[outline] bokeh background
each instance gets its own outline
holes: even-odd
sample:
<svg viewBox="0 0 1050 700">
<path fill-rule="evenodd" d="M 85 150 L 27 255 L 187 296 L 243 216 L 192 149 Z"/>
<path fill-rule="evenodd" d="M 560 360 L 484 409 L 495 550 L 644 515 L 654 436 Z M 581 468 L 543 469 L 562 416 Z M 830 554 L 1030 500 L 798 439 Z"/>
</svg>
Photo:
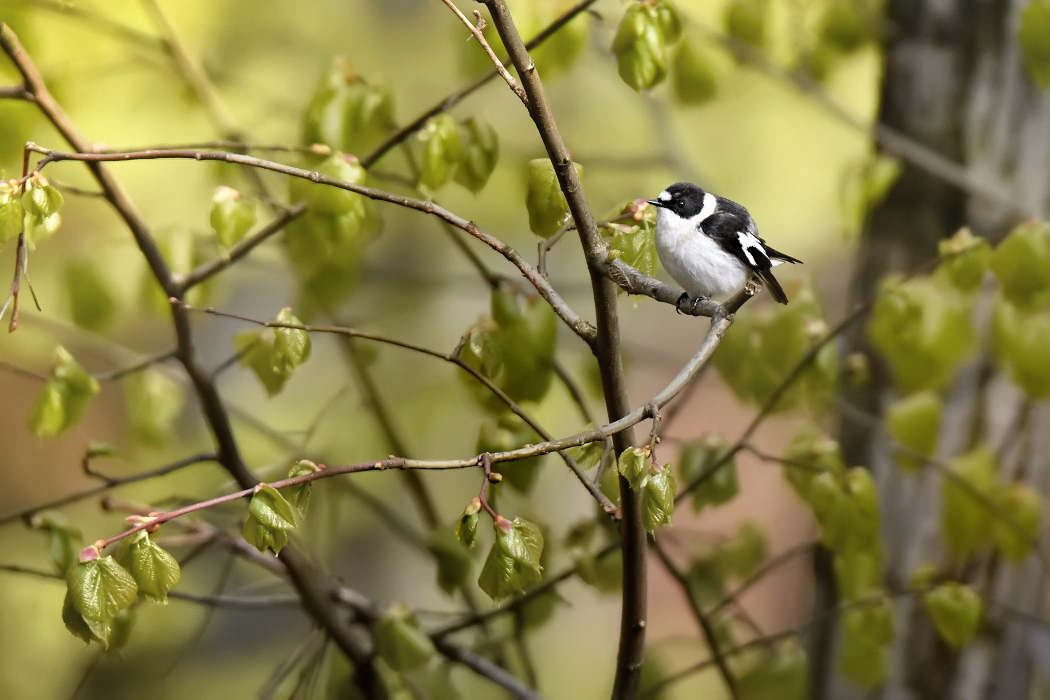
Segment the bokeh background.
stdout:
<svg viewBox="0 0 1050 700">
<path fill-rule="evenodd" d="M 683 108 L 665 85 L 639 96 L 620 80 L 609 44 L 625 3 L 601 0 L 594 5 L 586 47 L 572 69 L 550 77 L 546 85 L 562 134 L 584 169 L 585 193 L 599 217 L 613 213 L 625 200 L 653 196 L 671 182 L 686 179 L 747 205 L 769 243 L 807 263 L 781 275 L 790 295 L 811 278 L 831 317 L 843 308 L 856 224 L 848 190 L 872 155 L 871 138 L 777 75 L 738 63 L 715 42 L 719 92 L 705 105 Z M 80 469 L 86 445 L 99 440 L 119 447 L 119 456 L 95 463 L 106 475 L 127 475 L 209 448 L 209 438 L 191 396 L 165 446 L 147 446 L 130 435 L 123 383 L 108 381 L 80 424 L 58 439 L 36 440 L 25 423 L 58 342 L 94 373 L 114 372 L 172 347 L 170 323 L 146 290 L 148 270 L 126 230 L 100 199 L 75 193 L 93 187 L 82 166 L 70 163 L 50 167 L 46 174 L 67 193 L 61 230 L 31 253 L 29 269 L 42 312 L 23 301 L 21 328 L 0 341 L 0 517 L 95 485 Z M 324 71 L 338 55 L 369 80 L 386 81 L 394 92 L 397 120 L 403 123 L 469 82 L 479 49 L 449 10 L 437 0 L 307 0 L 302 3 L 159 1 L 189 57 L 203 65 L 230 117 L 254 144 L 299 144 L 304 110 Z M 310 635 L 309 623 L 292 608 L 233 610 L 173 600 L 166 607 L 140 605 L 129 645 L 107 656 L 68 635 L 59 616 L 64 587 L 60 581 L 0 571 L 0 696 L 14 698 L 106 697 L 205 698 L 252 697 Z M 64 108 L 88 138 L 115 148 L 206 142 L 218 138 L 217 127 L 154 38 L 160 31 L 148 4 L 126 0 L 91 2 L 0 1 L 0 19 L 14 27 Z M 432 218 L 383 205 L 384 232 L 369 248 L 354 291 L 340 311 L 354 326 L 448 352 L 488 308 L 488 289 Z M 285 469 L 291 444 L 321 462 L 348 463 L 385 456 L 389 452 L 336 339 L 315 335 L 312 356 L 278 397 L 269 399 L 253 375 L 238 366 L 221 373 L 220 385 L 249 464 L 263 472 Z M 430 624 L 444 620 L 455 605 L 433 586 L 433 563 L 396 536 L 365 503 L 360 491 L 421 527 L 400 482 L 387 474 L 366 474 L 318 483 L 311 517 L 299 535 L 351 585 L 382 604 L 406 601 Z M 472 455 L 482 413 L 452 366 L 384 347 L 373 350 L 372 373 L 416 457 L 436 458 Z M 543 691 L 555 699 L 606 697 L 615 657 L 620 601 L 574 582 L 564 585 L 553 619 L 530 640 Z M 452 109 L 455 116 L 481 115 L 498 129 L 502 157 L 489 185 L 478 196 L 452 184 L 435 194 L 440 202 L 535 259 L 523 196 L 525 164 L 544 151 L 524 108 L 497 80 Z M 169 160 L 111 165 L 159 237 L 209 257 L 220 253 L 207 224 L 212 192 L 219 183 L 245 189 L 244 175 L 227 166 Z M 741 457 L 742 496 L 727 508 L 678 514 L 666 540 L 673 552 L 688 554 L 754 520 L 767 532 L 771 554 L 813 539 L 814 527 L 773 466 Z M 622 327 L 633 404 L 656 393 L 696 349 L 707 321 L 676 315 L 669 306 L 621 297 Z M 260 247 L 210 286 L 207 304 L 263 320 L 296 301 L 296 283 L 278 240 Z M 649 646 L 670 667 L 684 666 L 705 656 L 683 598 L 656 563 L 651 568 Z M 503 500 L 501 507 L 551 524 L 554 536 L 591 514 L 592 503 L 560 462 L 548 457 L 533 495 Z M 742 605 L 770 633 L 802 621 L 809 603 L 808 563 L 803 557 L 749 591 Z M 752 416 L 708 371 L 672 425 L 669 436 L 736 435 Z M 876 107 L 880 60 L 874 45 L 838 61 L 821 85 L 827 96 L 863 125 Z M 205 552 L 185 570 L 180 590 L 251 595 L 282 591 L 271 580 L 220 552 Z M 7 178 L 19 175 L 23 141 L 66 147 L 28 104 L 0 102 L 0 168 Z M 115 493 L 130 502 L 167 504 L 204 498 L 230 485 L 216 469 L 205 465 Z M 772 2 L 769 57 L 786 61 L 799 41 L 814 32 L 823 1 Z M 115 306 L 110 318 L 96 330 L 78 327 L 71 314 L 70 265 L 93 265 Z M 573 307 L 590 317 L 589 286 L 578 245 L 569 235 L 551 254 L 551 279 Z M 47 537 L 15 520 L 0 527 L 0 563 L 48 569 Z M 475 473 L 424 475 L 449 525 L 478 489 Z M 193 317 L 204 360 L 214 367 L 230 357 L 239 322 L 200 315 Z M 89 542 L 119 532 L 122 518 L 90 498 L 61 510 Z M 685 23 L 699 33 L 722 32 L 722 1 L 679 0 Z M 583 427 L 566 393 L 557 386 L 535 412 L 548 426 Z M 585 348 L 560 327 L 559 358 L 579 378 L 593 373 Z M 769 452 L 781 448 L 801 418 L 769 420 L 753 442 Z M 398 155 L 377 164 L 377 185 L 401 192 Z M 703 674 L 676 686 L 669 697 L 699 698 L 717 679 Z M 464 696 L 489 697 L 493 689 L 456 670 L 452 677 Z M 470 244 L 494 270 L 513 275 L 514 269 L 480 245 Z M 236 528 L 242 511 L 238 505 L 206 516 Z M 556 550 L 546 570 L 556 572 L 571 561 Z M 0 82 L 14 85 L 18 75 L 0 60 Z M 12 244 L 0 252 L 0 270 L 12 269 Z M 284 194 L 285 181 L 266 173 L 272 191 Z M 743 313 L 771 302 L 762 294 Z"/>
</svg>

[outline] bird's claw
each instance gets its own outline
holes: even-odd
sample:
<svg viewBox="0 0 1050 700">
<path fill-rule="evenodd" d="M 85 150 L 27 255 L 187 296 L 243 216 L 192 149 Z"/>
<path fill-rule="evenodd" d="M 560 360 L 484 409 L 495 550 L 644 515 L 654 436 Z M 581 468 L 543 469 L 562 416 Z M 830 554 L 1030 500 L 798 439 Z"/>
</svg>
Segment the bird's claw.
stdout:
<svg viewBox="0 0 1050 700">
<path fill-rule="evenodd" d="M 754 296 L 759 291 L 760 287 L 754 280 L 748 282 L 745 286 L 744 291 L 750 296 Z"/>
<path fill-rule="evenodd" d="M 682 304 L 685 302 L 690 302 L 688 306 L 690 315 L 696 315 L 696 311 L 699 305 L 710 299 L 705 296 L 692 297 L 687 293 L 683 292 L 681 296 L 677 300 L 675 304 L 676 312 L 680 314 L 684 313 Z"/>
</svg>

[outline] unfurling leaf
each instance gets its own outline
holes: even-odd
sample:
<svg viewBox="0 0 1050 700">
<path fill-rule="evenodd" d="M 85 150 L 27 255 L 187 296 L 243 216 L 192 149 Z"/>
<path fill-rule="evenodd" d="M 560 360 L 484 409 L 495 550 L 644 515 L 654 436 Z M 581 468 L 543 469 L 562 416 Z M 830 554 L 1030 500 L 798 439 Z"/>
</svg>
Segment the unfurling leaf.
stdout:
<svg viewBox="0 0 1050 700">
<path fill-rule="evenodd" d="M 21 200 L 24 218 L 27 245 L 31 248 L 39 241 L 54 234 L 61 224 L 61 216 L 59 212 L 64 200 L 62 194 L 38 173 L 31 176 L 27 182 Z"/>
<path fill-rule="evenodd" d="M 522 590 L 530 584 L 538 582 L 542 577 L 542 569 L 540 559 L 543 549 L 543 537 L 539 527 L 518 517 L 512 522 L 498 516 L 494 525 L 496 539 L 483 566 L 478 582 L 480 588 L 496 602 Z"/>
<path fill-rule="evenodd" d="M 526 189 L 526 205 L 529 216 L 530 229 L 538 236 L 548 238 L 555 234 L 565 223 L 569 210 L 557 176 L 550 160 L 545 158 L 531 160 L 528 165 Z M 578 175 L 582 176 L 583 169 L 581 165 L 573 163 Z"/>
<path fill-rule="evenodd" d="M 295 507 L 300 519 L 306 518 L 312 485 L 312 481 L 305 482 L 287 487 L 282 491 L 289 502 Z M 315 473 L 322 469 L 311 460 L 298 460 L 291 465 L 287 474 L 288 479 Z"/>
<path fill-rule="evenodd" d="M 235 345 L 240 355 L 240 363 L 253 371 L 271 397 L 279 393 L 296 368 L 309 358 L 311 345 L 308 332 L 300 329 L 277 326 L 265 329 L 259 332 L 246 332 L 238 334 L 235 338 Z M 286 307 L 273 319 L 272 323 L 288 325 L 301 325 L 300 320 L 291 313 L 291 309 Z"/>
<path fill-rule="evenodd" d="M 72 319 L 78 326 L 90 330 L 100 330 L 111 320 L 116 309 L 116 304 L 108 281 L 94 261 L 85 257 L 79 257 L 66 264 L 64 276 Z"/>
<path fill-rule="evenodd" d="M 726 31 L 734 38 L 757 47 L 761 46 L 766 40 L 769 9 L 769 0 L 733 0 L 726 9 L 725 16 Z"/>
<path fill-rule="evenodd" d="M 651 453 L 648 446 L 643 447 L 631 447 L 620 454 L 617 463 L 617 472 L 626 479 L 633 490 L 638 491 L 642 488 L 643 483 L 649 474 L 649 460 Z"/>
<path fill-rule="evenodd" d="M 481 507 L 481 502 L 479 498 L 475 497 L 465 509 L 456 523 L 455 528 L 455 535 L 457 540 L 468 549 L 472 549 L 476 543 L 477 533 Z"/>
<path fill-rule="evenodd" d="M 888 669 L 888 649 L 895 632 L 894 610 L 889 600 L 883 597 L 845 611 L 841 617 L 842 645 L 839 653 L 838 668 L 843 677 L 862 688 L 868 690 L 878 687 L 886 680 Z"/>
<path fill-rule="evenodd" d="M 676 493 L 676 486 L 674 474 L 670 464 L 666 464 L 661 468 L 653 467 L 647 479 L 642 486 L 641 499 L 642 521 L 646 530 L 652 532 L 661 525 L 673 523 L 674 501 Z"/>
<path fill-rule="evenodd" d="M 139 591 L 155 602 L 166 604 L 167 594 L 181 579 L 181 569 L 176 559 L 152 540 L 144 530 L 123 539 L 117 554 L 117 560 L 132 576 L 137 584 Z"/>
<path fill-rule="evenodd" d="M 487 378 L 494 379 L 502 371 L 503 365 L 502 349 L 493 333 L 482 324 L 470 329 L 461 356 L 465 362 L 479 371 Z"/>
<path fill-rule="evenodd" d="M 447 530 L 436 530 L 428 537 L 427 546 L 437 565 L 437 581 L 439 586 L 445 593 L 450 595 L 465 584 L 471 569 L 471 555 L 458 540 L 458 536 Z"/>
<path fill-rule="evenodd" d="M 750 658 L 750 662 L 744 671 L 737 678 L 737 697 L 741 700 L 804 700 L 809 697 L 808 688 L 809 669 L 807 657 L 798 640 L 790 639 L 777 644 L 770 649 L 771 653 L 764 650 Z"/>
<path fill-rule="evenodd" d="M 997 500 L 1002 515 L 996 518 L 994 536 L 996 546 L 1003 555 L 1017 565 L 1026 559 L 1036 544 L 1040 529 L 1043 501 L 1041 494 L 1034 487 L 1017 481 L 1001 491 Z"/>
<path fill-rule="evenodd" d="M 739 579 L 744 579 L 752 575 L 767 558 L 768 554 L 768 547 L 765 534 L 755 522 L 748 521 L 743 524 L 733 536 L 718 546 L 713 555 L 713 562 L 717 567 L 723 577 L 733 576 Z"/>
<path fill-rule="evenodd" d="M 652 9 L 641 3 L 632 3 L 627 9 L 619 25 L 613 42 L 612 49 L 617 58 L 618 70 L 620 76 L 626 84 L 636 91 L 647 90 L 653 88 L 665 79 L 667 72 L 666 40 L 661 20 Z"/>
<path fill-rule="evenodd" d="M 12 181 L 0 181 L 0 249 L 9 240 L 15 237 L 22 231 L 24 224 L 24 211 L 20 200 L 17 195 L 18 188 Z"/>
<path fill-rule="evenodd" d="M 185 389 L 181 384 L 160 371 L 153 369 L 147 369 L 129 376 L 125 382 L 125 397 L 129 421 L 135 437 L 148 444 L 159 447 L 167 444 L 171 437 L 175 421 L 181 413 L 185 404 Z"/>
<path fill-rule="evenodd" d="M 400 604 L 391 607 L 377 620 L 373 631 L 377 653 L 382 660 L 395 671 L 401 672 L 413 670 L 425 664 L 436 653 L 433 644 L 428 636 L 420 629 L 418 621 L 415 616 L 406 606 Z"/>
<path fill-rule="evenodd" d="M 54 364 L 51 376 L 45 384 L 28 418 L 28 426 L 31 432 L 38 437 L 49 437 L 56 436 L 78 422 L 93 396 L 101 390 L 97 380 L 86 372 L 66 349 L 59 345 L 54 352 Z"/>
<path fill-rule="evenodd" d="M 212 229 L 215 233 L 219 242 L 223 247 L 228 248 L 232 246 L 243 238 L 256 222 L 256 213 L 254 204 L 242 198 L 240 192 L 225 186 L 219 186 L 213 196 L 209 220 Z"/>
<path fill-rule="evenodd" d="M 884 555 L 883 548 L 879 545 L 871 548 L 834 554 L 835 578 L 839 594 L 845 600 L 854 601 L 871 596 L 882 584 L 882 563 Z"/>
<path fill-rule="evenodd" d="M 489 123 L 471 116 L 462 123 L 462 133 L 466 139 L 459 164 L 454 177 L 455 181 L 474 193 L 481 191 L 488 181 L 497 164 L 499 156 L 499 144 L 497 132 Z"/>
<path fill-rule="evenodd" d="M 79 544 L 82 538 L 79 528 L 69 524 L 60 513 L 53 511 L 42 511 L 33 515 L 30 520 L 30 526 L 47 533 L 49 538 L 49 550 L 52 561 L 59 573 L 65 574 L 68 570 L 77 560 L 77 556 L 81 548 Z"/>
<path fill-rule="evenodd" d="M 697 479 L 703 479 L 692 492 L 692 504 L 694 511 L 698 512 L 707 505 L 721 505 L 733 500 L 739 491 L 735 456 L 730 454 L 731 447 L 721 435 L 713 434 L 702 440 L 683 443 L 679 450 L 677 464 L 679 474 L 686 485 Z"/>
<path fill-rule="evenodd" d="M 940 241 L 938 245 L 938 252 L 942 259 L 935 273 L 935 277 L 943 280 L 963 292 L 974 292 L 979 289 L 985 272 L 989 267 L 992 254 L 991 248 L 987 240 L 976 236 L 967 228 L 962 228 L 950 238 Z"/>
<path fill-rule="evenodd" d="M 538 402 L 546 396 L 554 377 L 554 359 L 556 344 L 558 320 L 550 306 L 541 297 L 526 297 L 511 289 L 500 287 L 493 290 L 491 300 L 491 314 L 498 328 L 492 333 L 500 350 L 502 361 L 502 371 L 495 382 L 512 399 L 519 402 L 526 401 Z M 503 409 L 505 405 L 500 402 L 499 407 Z"/>
<path fill-rule="evenodd" d="M 958 649 L 968 643 L 976 634 L 982 618 L 984 605 L 980 596 L 972 587 L 955 582 L 949 582 L 941 585 L 923 595 L 922 599 L 924 607 L 930 616 L 940 637 L 953 649 Z"/>
<path fill-rule="evenodd" d="M 680 45 L 674 54 L 672 76 L 675 95 L 680 103 L 694 106 L 707 103 L 715 97 L 718 89 L 718 64 L 720 57 L 708 43 L 692 37 L 687 37 Z"/>
<path fill-rule="evenodd" d="M 305 112 L 303 124 L 303 145 L 324 144 L 337 151 L 362 155 L 378 145 L 395 126 L 393 96 L 390 86 L 384 83 L 369 83 L 351 69 L 343 58 L 337 58 L 323 76 Z"/>
<path fill-rule="evenodd" d="M 952 460 L 949 467 L 951 473 L 941 476 L 941 530 L 952 555 L 961 559 L 990 542 L 993 531 L 992 513 L 989 509 L 989 503 L 994 501 L 998 487 L 998 469 L 994 452 L 989 446 L 983 445 Z"/>
<path fill-rule="evenodd" d="M 1046 361 L 1046 349 L 1050 340 L 1050 310 L 1034 311 L 1025 311 L 1004 299 L 999 299 L 994 312 L 994 343 L 998 361 L 1007 371 L 1011 378 L 1026 394 L 1035 399 L 1050 397 L 1050 362 Z"/>
<path fill-rule="evenodd" d="M 138 589 L 134 578 L 110 556 L 98 556 L 98 550 L 94 549 L 94 557 L 86 560 L 82 552 L 81 561 L 70 567 L 66 574 L 67 589 L 74 609 L 88 622 L 109 623 L 122 610 L 134 602 Z M 93 549 L 89 547 L 85 552 Z"/>
<path fill-rule="evenodd" d="M 990 266 L 998 279 L 1005 299 L 1018 308 L 1025 310 L 1045 309 L 1050 302 L 1050 223 L 1038 221 L 1030 221 L 1021 224 L 1012 230 L 992 252 Z"/>
<path fill-rule="evenodd" d="M 277 553 L 288 543 L 288 532 L 296 527 L 296 513 L 294 508 L 278 491 L 268 484 L 262 484 L 257 487 L 249 505 L 249 513 L 242 530 L 244 538 L 261 552 L 268 548 Z"/>
<path fill-rule="evenodd" d="M 417 135 L 417 139 L 422 143 L 422 153 L 419 184 L 431 191 L 436 190 L 451 180 L 459 164 L 463 151 L 463 145 L 459 125 L 449 114 L 440 114 L 432 119 Z"/>
<path fill-rule="evenodd" d="M 876 28 L 870 16 L 865 16 L 865 12 L 871 15 L 875 14 L 874 8 L 864 8 L 859 0 L 839 0 L 831 3 L 824 16 L 820 32 L 820 40 L 828 44 L 838 51 L 846 54 L 855 52 L 876 36 Z"/>
<path fill-rule="evenodd" d="M 886 412 L 888 432 L 894 439 L 905 447 L 927 457 L 932 456 L 936 448 L 942 408 L 942 401 L 935 392 L 927 390 L 902 398 L 890 405 Z M 896 456 L 897 464 L 903 469 L 911 471 L 921 469 L 925 463 L 913 455 L 903 453 Z"/>
</svg>

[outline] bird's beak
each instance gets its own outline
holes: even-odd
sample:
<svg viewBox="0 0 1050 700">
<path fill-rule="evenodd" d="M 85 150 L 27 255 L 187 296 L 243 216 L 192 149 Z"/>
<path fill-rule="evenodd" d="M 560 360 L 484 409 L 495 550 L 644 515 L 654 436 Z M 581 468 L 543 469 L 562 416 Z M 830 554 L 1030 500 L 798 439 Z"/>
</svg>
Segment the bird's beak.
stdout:
<svg viewBox="0 0 1050 700">
<path fill-rule="evenodd" d="M 664 205 L 663 204 L 660 200 L 656 199 L 648 199 L 650 200 L 646 200 L 648 204 L 658 207 L 662 207 Z"/>
</svg>

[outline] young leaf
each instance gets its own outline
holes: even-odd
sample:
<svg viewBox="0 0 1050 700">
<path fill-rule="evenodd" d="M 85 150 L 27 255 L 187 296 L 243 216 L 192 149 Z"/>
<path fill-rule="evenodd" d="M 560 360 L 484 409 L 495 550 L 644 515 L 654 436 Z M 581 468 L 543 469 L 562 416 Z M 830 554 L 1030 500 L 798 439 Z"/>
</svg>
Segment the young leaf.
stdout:
<svg viewBox="0 0 1050 700">
<path fill-rule="evenodd" d="M 1027 484 L 1016 482 L 1001 491 L 998 500 L 999 507 L 1003 515 L 995 519 L 994 537 L 996 546 L 1006 558 L 1016 564 L 1022 563 L 1031 552 L 1040 532 L 1041 515 L 1043 510 L 1043 500 L 1038 490 Z M 1005 522 L 1008 517 L 1010 522 Z"/>
<path fill-rule="evenodd" d="M 66 266 L 64 279 L 68 297 L 72 319 L 78 326 L 90 330 L 100 330 L 110 322 L 116 309 L 116 304 L 108 282 L 96 264 L 90 258 L 82 257 L 70 261 Z"/>
<path fill-rule="evenodd" d="M 377 652 L 380 658 L 395 671 L 402 672 L 413 670 L 425 664 L 436 653 L 433 644 L 428 636 L 420 629 L 418 621 L 408 608 L 399 604 L 388 609 L 376 622 L 373 633 Z"/>
<path fill-rule="evenodd" d="M 152 541 L 144 530 L 124 539 L 117 555 L 117 561 L 132 575 L 140 591 L 149 599 L 158 603 L 167 604 L 167 594 L 181 579 L 181 570 L 176 558 Z"/>
<path fill-rule="evenodd" d="M 1032 0 L 1021 10 L 1018 38 L 1027 67 L 1034 81 L 1042 88 L 1050 87 L 1050 0 Z"/>
<path fill-rule="evenodd" d="M 737 696 L 742 700 L 762 700 L 775 698 L 777 700 L 804 700 L 809 697 L 808 688 L 809 669 L 806 654 L 797 640 L 789 639 L 773 646 L 770 654 L 765 653 L 757 654 L 750 665 L 737 679 Z"/>
<path fill-rule="evenodd" d="M 1050 342 L 1050 311 L 1025 311 L 1000 298 L 994 310 L 994 341 L 997 358 L 1007 371 L 1011 378 L 1026 394 L 1035 399 L 1042 399 L 1050 396 L 1050 364 L 1046 360 L 1045 350 Z"/>
<path fill-rule="evenodd" d="M 284 488 L 284 494 L 289 502 L 295 507 L 300 519 L 306 518 L 312 485 L 311 480 L 303 483 Z M 322 470 L 317 464 L 309 460 L 298 460 L 291 465 L 287 474 L 287 478 L 293 478 L 317 472 Z"/>
<path fill-rule="evenodd" d="M 119 611 L 129 606 L 135 599 L 138 589 L 134 578 L 110 556 L 100 557 L 97 550 L 89 549 L 84 551 L 94 550 L 94 557 L 85 561 L 85 556 L 82 552 L 79 562 L 68 569 L 66 576 L 67 588 L 74 608 L 86 621 L 105 623 L 112 621 Z"/>
<path fill-rule="evenodd" d="M 454 118 L 447 114 L 439 114 L 431 119 L 424 128 L 418 133 L 417 138 L 423 144 L 419 184 L 431 191 L 436 190 L 451 180 L 459 164 L 463 151 L 463 145 L 460 133 L 460 128 Z"/>
<path fill-rule="evenodd" d="M 1012 230 L 992 252 L 990 266 L 1000 283 L 1004 297 L 1012 304 L 1020 309 L 1029 310 L 1046 307 L 1050 300 L 1050 223 L 1031 221 L 1021 224 Z"/>
<path fill-rule="evenodd" d="M 526 297 L 510 289 L 500 287 L 493 290 L 491 300 L 491 312 L 497 327 L 493 333 L 502 361 L 502 371 L 497 379 L 498 386 L 512 399 L 518 402 L 538 402 L 546 396 L 554 377 L 554 358 L 556 347 L 558 320 L 550 306 L 540 297 Z M 505 410 L 504 403 L 489 404 L 501 411 Z M 488 400 L 495 401 L 490 392 L 486 392 Z"/>
<path fill-rule="evenodd" d="M 81 548 L 79 544 L 83 536 L 78 528 L 72 525 L 58 512 L 46 510 L 34 514 L 29 521 L 32 528 L 47 532 L 49 540 L 49 553 L 59 573 L 65 574 L 76 561 Z"/>
<path fill-rule="evenodd" d="M 885 681 L 888 671 L 888 646 L 893 638 L 895 625 L 893 608 L 890 602 L 884 598 L 872 604 L 846 610 L 841 619 L 842 647 L 839 653 L 838 668 L 843 677 L 867 691 L 877 687 Z"/>
<path fill-rule="evenodd" d="M 164 446 L 170 440 L 175 422 L 183 410 L 185 403 L 185 387 L 159 370 L 148 369 L 130 375 L 125 381 L 125 398 L 127 411 L 133 434 L 143 442 L 156 447 Z"/>
<path fill-rule="evenodd" d="M 666 40 L 660 19 L 651 10 L 641 3 L 632 3 L 628 8 L 618 27 L 613 43 L 612 49 L 617 58 L 618 70 L 620 76 L 626 84 L 636 91 L 647 90 L 653 88 L 665 79 L 667 73 Z"/>
<path fill-rule="evenodd" d="M 476 542 L 481 503 L 479 498 L 475 497 L 465 509 L 456 523 L 455 528 L 455 534 L 456 538 L 461 544 L 469 549 L 473 548 Z"/>
<path fill-rule="evenodd" d="M 530 229 L 537 235 L 543 238 L 548 238 L 555 234 L 563 225 L 569 210 L 552 163 L 548 158 L 532 159 L 528 164 L 526 198 L 526 205 L 529 216 Z M 583 168 L 579 163 L 573 163 L 578 175 L 582 176 Z"/>
<path fill-rule="evenodd" d="M 271 397 L 279 393 L 295 369 L 309 358 L 311 346 L 309 335 L 306 331 L 294 328 L 272 327 L 259 332 L 246 332 L 238 334 L 235 338 L 235 346 L 241 354 L 240 363 L 252 369 Z M 301 325 L 301 321 L 291 313 L 291 309 L 286 307 L 274 318 L 273 323 L 296 325 Z"/>
<path fill-rule="evenodd" d="M 987 505 L 976 497 L 974 493 L 981 495 L 986 500 L 994 500 L 997 492 L 998 469 L 994 452 L 988 445 L 981 445 L 970 452 L 957 457 L 948 465 L 954 477 L 943 476 L 941 482 L 941 530 L 952 555 L 961 560 L 989 542 L 992 532 L 992 515 Z"/>
<path fill-rule="evenodd" d="M 882 584 L 882 563 L 884 555 L 883 548 L 879 545 L 868 549 L 835 553 L 834 558 L 835 578 L 839 593 L 844 600 L 853 601 L 871 596 Z"/>
<path fill-rule="evenodd" d="M 671 3 L 664 0 L 657 0 L 651 5 L 650 12 L 654 14 L 663 34 L 665 42 L 670 44 L 679 41 L 682 35 L 682 24 L 677 10 Z"/>
<path fill-rule="evenodd" d="M 17 188 L 8 181 L 0 181 L 0 249 L 10 239 L 15 237 L 21 232 L 24 225 L 24 211 L 20 199 L 16 196 Z"/>
<path fill-rule="evenodd" d="M 629 448 L 620 454 L 617 464 L 617 472 L 624 477 L 635 491 L 639 491 L 649 476 L 649 463 L 650 451 L 647 446 Z"/>
<path fill-rule="evenodd" d="M 935 277 L 944 281 L 965 293 L 975 292 L 979 289 L 985 272 L 989 267 L 992 251 L 988 241 L 973 235 L 970 229 L 964 227 L 950 238 L 940 241 L 938 245 L 938 253 L 943 259 L 935 272 Z"/>
<path fill-rule="evenodd" d="M 641 498 L 642 521 L 646 531 L 653 532 L 659 525 L 672 524 L 676 486 L 673 470 L 669 463 L 660 468 L 653 467 L 650 474 L 642 487 Z"/>
<path fill-rule="evenodd" d="M 970 641 L 978 630 L 983 613 L 983 602 L 980 596 L 972 587 L 955 582 L 949 582 L 941 585 L 923 595 L 922 601 L 941 639 L 954 649 L 959 649 Z"/>
<path fill-rule="evenodd" d="M 825 13 L 820 31 L 820 41 L 825 42 L 838 51 L 846 54 L 855 52 L 875 37 L 874 26 L 870 19 L 864 16 L 864 9 L 859 1 L 853 0 L 840 1 L 832 2 Z M 868 10 L 873 13 L 873 9 Z"/>
<path fill-rule="evenodd" d="M 212 229 L 215 233 L 219 242 L 223 247 L 228 248 L 232 246 L 243 238 L 256 222 L 256 211 L 253 203 L 242 198 L 240 192 L 225 186 L 221 186 L 216 189 L 212 199 L 212 206 L 209 216 L 209 221 Z"/>
<path fill-rule="evenodd" d="M 383 82 L 369 83 L 351 69 L 346 60 L 340 57 L 335 59 L 323 76 L 304 113 L 302 142 L 306 145 L 325 144 L 340 152 L 364 154 L 377 146 L 395 126 L 394 109 L 394 97 L 390 86 Z"/>
<path fill-rule="evenodd" d="M 909 395 L 895 402 L 887 409 L 887 426 L 889 434 L 900 444 L 925 456 L 932 456 L 936 448 L 941 417 L 942 401 L 936 393 L 928 390 Z M 913 455 L 900 454 L 896 456 L 897 465 L 902 469 L 912 471 L 921 469 L 925 464 Z"/>
<path fill-rule="evenodd" d="M 65 595 L 61 614 L 63 622 L 67 630 L 76 637 L 88 643 L 93 642 L 99 642 L 104 648 L 108 648 L 112 630 L 111 622 L 101 622 L 84 618 L 77 609 L 73 601 L 72 593 L 67 590 Z"/>
<path fill-rule="evenodd" d="M 674 55 L 672 75 L 675 95 L 679 102 L 684 105 L 697 106 L 707 103 L 715 97 L 718 89 L 718 79 L 715 66 L 717 57 L 707 43 L 693 37 L 687 37 L 679 46 Z"/>
<path fill-rule="evenodd" d="M 244 538 L 261 552 L 269 548 L 278 554 L 288 541 L 288 532 L 296 527 L 296 515 L 294 507 L 275 489 L 266 483 L 257 487 L 249 505 L 249 513 L 242 531 Z"/>
<path fill-rule="evenodd" d="M 494 526 L 496 533 L 496 539 L 483 566 L 478 582 L 481 589 L 495 601 L 501 600 L 542 579 L 542 570 L 539 562 L 543 547 L 543 537 L 538 527 L 527 521 L 517 518 L 512 522 L 498 516 Z"/>
<path fill-rule="evenodd" d="M 765 43 L 767 31 L 767 20 L 769 12 L 769 0 L 733 0 L 726 9 L 725 18 L 726 31 L 733 37 L 743 42 L 759 47 Z"/>
<path fill-rule="evenodd" d="M 499 156 L 499 144 L 497 132 L 489 123 L 471 116 L 462 123 L 462 132 L 467 138 L 462 150 L 462 155 L 454 176 L 455 181 L 474 193 L 480 192 L 488 181 L 497 164 Z"/>
<path fill-rule="evenodd" d="M 481 425 L 476 446 L 476 453 L 508 451 L 541 441 L 540 435 L 521 418 L 515 414 L 504 413 L 494 422 L 486 422 Z M 505 483 L 520 493 L 529 493 L 539 473 L 538 467 L 544 457 L 538 456 L 501 463 L 499 469 Z"/>
<path fill-rule="evenodd" d="M 63 196 L 58 190 L 48 183 L 47 179 L 38 173 L 30 177 L 26 184 L 26 188 L 21 200 L 24 217 L 27 244 L 31 247 L 41 240 L 54 234 L 61 224 L 61 217 L 59 211 L 63 203 Z"/>
<path fill-rule="evenodd" d="M 56 436 L 78 422 L 86 409 L 92 397 L 100 391 L 100 385 L 73 357 L 66 349 L 59 345 L 54 352 L 54 364 L 51 376 L 44 386 L 28 418 L 28 426 L 31 432 L 38 437 L 47 437 Z"/>
<path fill-rule="evenodd" d="M 436 530 L 428 537 L 427 546 L 437 565 L 437 581 L 439 586 L 445 593 L 450 595 L 463 586 L 466 582 L 471 570 L 471 556 L 458 540 L 457 536 L 446 530 Z"/>
<path fill-rule="evenodd" d="M 722 505 L 734 499 L 739 491 L 735 456 L 728 456 L 730 446 L 721 435 L 713 434 L 702 440 L 683 443 L 679 449 L 677 466 L 683 482 L 689 483 L 703 475 L 703 479 L 693 492 L 692 497 L 693 511 L 698 512 L 708 505 Z"/>
<path fill-rule="evenodd" d="M 733 537 L 724 542 L 716 549 L 712 558 L 714 563 L 724 577 L 734 576 L 739 579 L 743 579 L 751 575 L 768 557 L 768 547 L 766 537 L 762 530 L 754 522 L 748 521 L 741 526 Z"/>
</svg>

